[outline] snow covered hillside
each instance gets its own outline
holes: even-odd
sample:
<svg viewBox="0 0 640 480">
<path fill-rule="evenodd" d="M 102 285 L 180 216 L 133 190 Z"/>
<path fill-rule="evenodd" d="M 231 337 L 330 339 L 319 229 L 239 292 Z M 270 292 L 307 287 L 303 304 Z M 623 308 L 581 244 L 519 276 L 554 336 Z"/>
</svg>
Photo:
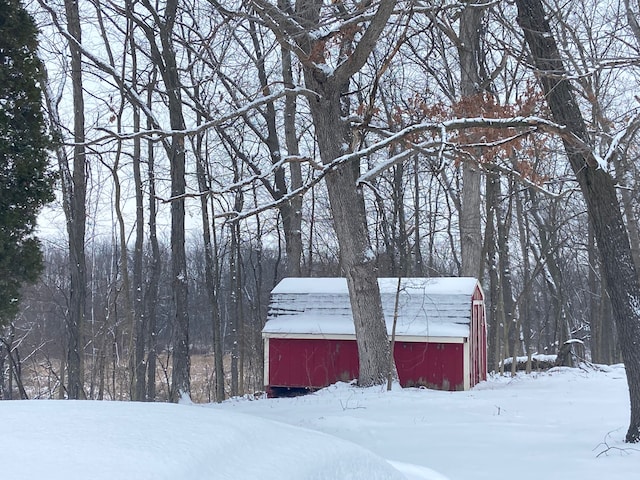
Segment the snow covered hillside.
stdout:
<svg viewBox="0 0 640 480">
<path fill-rule="evenodd" d="M 340 383 L 308 396 L 287 399 L 232 399 L 220 405 L 179 405 L 105 402 L 21 401 L 0 402 L 3 441 L 0 456 L 3 478 L 19 479 L 191 479 L 288 479 L 305 480 L 372 479 L 529 480 L 552 479 L 612 480 L 637 478 L 640 467 L 640 447 L 622 443 L 628 420 L 628 396 L 623 366 L 577 369 L 554 369 L 546 373 L 493 378 L 468 392 L 444 392 L 419 389 L 397 389 L 389 393 L 379 388 L 360 389 Z"/>
<path fill-rule="evenodd" d="M 628 390 L 623 365 L 580 369 L 556 368 L 544 373 L 526 375 L 495 377 L 467 392 L 445 392 L 429 390 L 407 389 L 385 392 L 379 388 L 359 389 L 341 383 L 305 397 L 251 401 L 230 401 L 212 408 L 251 414 L 317 430 L 357 443 L 387 459 L 430 467 L 451 480 L 539 480 L 543 479 L 626 480 L 638 478 L 640 470 L 640 447 L 623 443 L 629 416 Z"/>
</svg>

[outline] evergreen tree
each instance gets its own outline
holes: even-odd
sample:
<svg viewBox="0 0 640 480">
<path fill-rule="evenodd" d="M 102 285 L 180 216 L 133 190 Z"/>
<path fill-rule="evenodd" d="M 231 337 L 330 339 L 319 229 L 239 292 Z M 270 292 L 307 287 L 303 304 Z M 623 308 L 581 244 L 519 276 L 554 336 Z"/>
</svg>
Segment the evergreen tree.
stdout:
<svg viewBox="0 0 640 480">
<path fill-rule="evenodd" d="M 34 235 L 37 216 L 42 206 L 53 199 L 53 176 L 48 169 L 48 149 L 51 145 L 51 140 L 46 130 L 41 100 L 44 69 L 37 55 L 37 29 L 31 16 L 27 13 L 18 0 L 0 0 L 0 325 L 10 319 L 17 311 L 20 287 L 24 282 L 34 282 L 42 268 L 42 256 L 38 239 Z"/>
</svg>

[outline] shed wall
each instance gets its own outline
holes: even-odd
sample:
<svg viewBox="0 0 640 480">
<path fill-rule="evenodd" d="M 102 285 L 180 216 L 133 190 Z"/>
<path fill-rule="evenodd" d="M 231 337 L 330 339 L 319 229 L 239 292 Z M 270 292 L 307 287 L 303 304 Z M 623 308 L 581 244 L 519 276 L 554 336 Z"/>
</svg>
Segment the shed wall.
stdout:
<svg viewBox="0 0 640 480">
<path fill-rule="evenodd" d="M 394 348 L 394 358 L 396 362 L 400 383 L 404 387 L 411 387 L 422 386 L 451 391 L 464 390 L 464 343 L 421 343 L 396 341 Z"/>
<path fill-rule="evenodd" d="M 357 346 L 355 340 L 292 339 L 276 338 L 269 338 L 269 349 L 268 387 L 322 388 L 338 381 L 349 381 L 358 377 L 359 366 Z"/>
<path fill-rule="evenodd" d="M 486 314 L 484 302 L 484 295 L 479 285 L 475 288 L 472 300 L 472 309 L 470 329 L 470 363 L 471 371 L 470 386 L 472 387 L 482 381 L 486 380 L 487 374 L 487 344 L 486 321 Z"/>
<path fill-rule="evenodd" d="M 322 388 L 338 381 L 349 381 L 358 377 L 359 364 L 356 340 L 277 338 L 268 338 L 268 352 L 267 387 L 309 388 L 313 389 Z M 423 386 L 446 390 L 463 390 L 465 386 L 464 343 L 432 343 L 396 341 L 394 353 L 400 384 L 404 387 Z"/>
<path fill-rule="evenodd" d="M 400 382 L 403 386 L 424 386 L 447 390 L 460 390 L 467 389 L 486 379 L 487 367 L 486 323 L 483 290 L 474 278 L 447 278 L 443 279 L 404 279 L 405 284 L 398 321 L 399 332 L 394 351 Z M 265 342 L 265 376 L 267 387 L 309 388 L 317 389 L 338 381 L 350 381 L 358 376 L 358 357 L 350 305 L 345 279 L 326 279 L 285 279 L 273 290 L 268 321 L 263 331 Z M 386 306 L 391 309 L 395 302 L 397 279 L 379 279 Z M 388 310 L 385 314 L 390 332 L 389 322 L 394 314 Z"/>
</svg>

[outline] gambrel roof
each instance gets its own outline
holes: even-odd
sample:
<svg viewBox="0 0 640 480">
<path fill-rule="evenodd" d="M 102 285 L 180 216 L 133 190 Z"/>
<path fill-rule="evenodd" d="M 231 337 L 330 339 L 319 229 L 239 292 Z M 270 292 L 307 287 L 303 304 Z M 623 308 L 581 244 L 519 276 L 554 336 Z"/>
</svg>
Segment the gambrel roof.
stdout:
<svg viewBox="0 0 640 480">
<path fill-rule="evenodd" d="M 305 335 L 309 334 L 326 335 L 354 335 L 354 330 L 346 278 L 285 278 L 272 290 L 268 320 L 262 332 L 268 336 Z M 429 337 L 468 337 L 474 291 L 480 288 L 477 279 L 466 277 L 449 277 L 445 278 L 403 278 L 401 282 L 396 336 Z M 379 278 L 379 283 L 387 329 L 391 334 L 398 278 Z"/>
</svg>

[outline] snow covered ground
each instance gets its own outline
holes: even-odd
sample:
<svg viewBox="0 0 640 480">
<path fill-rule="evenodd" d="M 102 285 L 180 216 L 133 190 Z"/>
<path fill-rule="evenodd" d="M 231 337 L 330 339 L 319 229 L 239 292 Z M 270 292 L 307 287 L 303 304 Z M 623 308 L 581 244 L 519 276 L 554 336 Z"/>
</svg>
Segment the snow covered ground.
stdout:
<svg viewBox="0 0 640 480">
<path fill-rule="evenodd" d="M 212 410 L 193 405 L 153 404 L 116 402 L 48 401 L 0 401 L 0 413 L 3 440 L 0 449 L 1 478 L 15 480 L 39 479 L 70 480 L 181 480 L 304 479 L 317 480 L 340 479 L 405 480 L 405 476 L 383 459 L 355 444 L 320 433 L 237 413 Z"/>
<path fill-rule="evenodd" d="M 19 479 L 190 479 L 311 479 L 318 480 L 367 479 L 496 480 L 514 478 L 521 480 L 562 479 L 625 480 L 637 478 L 640 470 L 640 447 L 622 443 L 628 422 L 628 394 L 623 366 L 590 369 L 554 369 L 546 373 L 492 378 L 468 392 L 443 392 L 418 389 L 394 389 L 391 393 L 378 388 L 360 389 L 341 383 L 308 396 L 285 399 L 232 399 L 220 405 L 182 405 L 98 402 L 26 401 L 0 402 L 0 461 L 2 478 Z"/>
</svg>

